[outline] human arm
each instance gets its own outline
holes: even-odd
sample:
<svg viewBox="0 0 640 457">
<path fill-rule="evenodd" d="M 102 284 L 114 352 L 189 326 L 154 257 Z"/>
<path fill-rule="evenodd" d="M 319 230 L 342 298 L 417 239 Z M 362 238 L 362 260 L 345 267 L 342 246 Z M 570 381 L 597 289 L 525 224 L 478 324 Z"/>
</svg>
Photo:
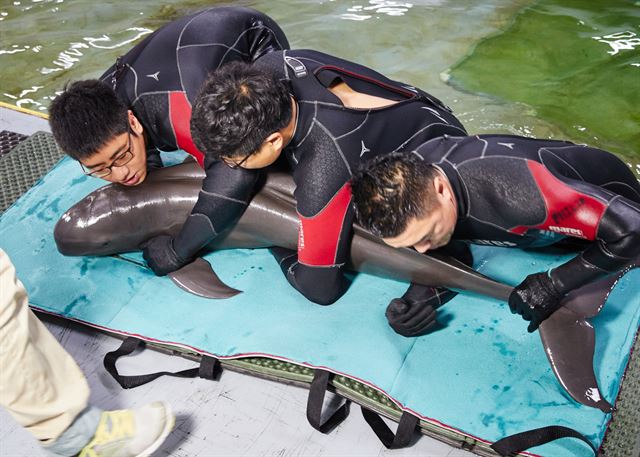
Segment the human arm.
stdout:
<svg viewBox="0 0 640 457">
<path fill-rule="evenodd" d="M 587 249 L 571 260 L 547 272 L 530 275 L 514 289 L 509 301 L 512 312 L 517 312 L 530 322 L 528 329 L 530 332 L 535 331 L 542 321 L 548 317 L 559 308 L 563 297 L 571 291 L 603 277 L 621 270 L 632 261 L 640 256 L 640 204 L 619 196 L 615 196 L 607 201 L 601 216 L 592 221 L 596 226 L 594 241 Z"/>
<path fill-rule="evenodd" d="M 205 169 L 206 175 L 202 183 L 202 187 L 195 205 L 180 231 L 174 238 L 164 234 L 149 240 L 143 247 L 143 255 L 150 268 L 158 275 L 165 275 L 178 269 L 192 260 L 202 248 L 237 221 L 243 213 L 252 197 L 259 178 L 259 172 L 253 170 L 231 169 L 222 162 L 205 160 Z"/>
<path fill-rule="evenodd" d="M 147 169 L 152 170 L 161 168 L 164 166 L 160 154 L 159 150 L 155 148 L 147 149 L 146 155 L 147 153 Z"/>
<path fill-rule="evenodd" d="M 289 43 L 284 33 L 277 23 L 267 15 L 254 10 L 245 9 L 248 11 L 253 11 L 251 18 L 251 23 L 247 30 L 247 42 L 250 62 L 252 62 L 269 52 L 287 49 L 291 49 Z"/>
<path fill-rule="evenodd" d="M 321 198 L 315 202 L 308 202 L 310 195 L 303 192 L 297 192 L 298 204 L 298 212 L 300 219 L 298 252 L 276 247 L 272 250 L 290 284 L 308 299 L 322 305 L 330 305 L 342 296 L 350 284 L 344 273 L 350 245 L 354 215 L 351 205 L 351 194 L 349 184 L 344 184 L 327 203 Z M 323 193 L 318 189 L 311 189 L 312 195 L 317 196 Z M 318 205 L 320 210 L 310 210 Z"/>
</svg>

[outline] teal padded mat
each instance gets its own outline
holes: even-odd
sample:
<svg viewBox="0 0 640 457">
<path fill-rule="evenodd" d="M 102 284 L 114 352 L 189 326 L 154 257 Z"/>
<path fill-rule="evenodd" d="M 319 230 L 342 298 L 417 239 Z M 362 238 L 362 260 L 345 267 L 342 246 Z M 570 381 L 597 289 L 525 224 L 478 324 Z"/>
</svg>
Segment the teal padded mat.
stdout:
<svg viewBox="0 0 640 457">
<path fill-rule="evenodd" d="M 228 358 L 261 355 L 312 367 L 322 367 L 365 383 L 385 393 L 399 405 L 433 424 L 490 442 L 516 432 L 552 424 L 565 425 L 578 430 L 598 445 L 602 440 L 610 415 L 575 403 L 562 389 L 550 369 L 537 333 L 527 334 L 525 322 L 510 313 L 505 303 L 463 293 L 444 307 L 441 316 L 447 327 L 431 335 L 410 339 L 397 336 L 387 325 L 383 310 L 390 299 L 403 293 L 406 284 L 359 274 L 347 294 L 331 307 L 313 306 L 288 285 L 276 262 L 266 250 L 239 250 L 214 253 L 206 256 L 223 281 L 246 292 L 228 300 L 206 300 L 182 292 L 170 282 L 129 261 L 111 257 L 68 258 L 57 253 L 52 237 L 53 224 L 68 207 L 104 182 L 83 176 L 75 162 L 65 159 L 0 218 L 0 245 L 11 257 L 31 296 L 31 303 L 40 309 L 118 332 Z M 615 399 L 640 320 L 639 270 L 633 271 L 618 284 L 602 313 L 593 320 L 597 333 L 595 368 L 601 389 L 609 402 Z M 538 271 L 564 260 L 560 257 L 498 248 L 474 248 L 477 269 L 513 285 L 529 272 Z M 532 449 L 533 453 L 552 457 L 591 455 L 585 444 L 572 440 L 563 440 Z"/>
</svg>

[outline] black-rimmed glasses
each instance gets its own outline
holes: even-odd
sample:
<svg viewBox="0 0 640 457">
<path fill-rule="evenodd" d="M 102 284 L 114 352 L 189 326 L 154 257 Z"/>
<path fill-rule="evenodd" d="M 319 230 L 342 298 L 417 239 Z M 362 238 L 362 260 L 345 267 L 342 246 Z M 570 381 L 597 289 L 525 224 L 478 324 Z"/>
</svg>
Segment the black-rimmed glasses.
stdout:
<svg viewBox="0 0 640 457">
<path fill-rule="evenodd" d="M 238 162 L 234 162 L 229 158 L 223 157 L 222 160 L 228 167 L 232 169 L 236 169 L 241 168 L 244 163 L 254 154 L 250 153 L 241 160 Z"/>
<path fill-rule="evenodd" d="M 113 167 L 121 167 L 127 164 L 131 161 L 133 157 L 133 153 L 131 149 L 131 130 L 128 133 L 128 141 L 127 148 L 115 157 L 112 161 L 110 165 L 96 170 L 87 169 L 81 162 L 80 165 L 84 173 L 90 176 L 100 178 L 104 178 L 111 174 Z"/>
</svg>

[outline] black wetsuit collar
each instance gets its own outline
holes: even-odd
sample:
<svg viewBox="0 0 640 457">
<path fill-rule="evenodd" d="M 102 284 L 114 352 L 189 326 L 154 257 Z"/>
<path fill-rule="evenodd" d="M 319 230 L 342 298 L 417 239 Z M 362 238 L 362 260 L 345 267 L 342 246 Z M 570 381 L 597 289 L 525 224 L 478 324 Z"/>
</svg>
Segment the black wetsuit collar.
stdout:
<svg viewBox="0 0 640 457">
<path fill-rule="evenodd" d="M 442 171 L 448 179 L 453 191 L 456 200 L 457 208 L 457 220 L 460 221 L 466 219 L 468 211 L 468 203 L 467 192 L 455 168 L 449 162 L 443 162 L 433 165 Z"/>
</svg>

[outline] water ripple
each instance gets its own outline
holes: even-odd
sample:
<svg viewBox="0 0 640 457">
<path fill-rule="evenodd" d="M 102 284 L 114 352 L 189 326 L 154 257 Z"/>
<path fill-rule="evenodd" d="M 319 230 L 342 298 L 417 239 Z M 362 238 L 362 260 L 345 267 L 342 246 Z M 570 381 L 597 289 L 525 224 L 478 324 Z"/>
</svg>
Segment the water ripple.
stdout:
<svg viewBox="0 0 640 457">
<path fill-rule="evenodd" d="M 390 16 L 403 16 L 409 9 L 413 7 L 412 3 L 401 2 L 388 0 L 370 0 L 367 5 L 355 5 L 347 9 L 348 13 L 340 14 L 341 19 L 361 21 L 373 18 L 375 14 L 382 14 Z"/>
<path fill-rule="evenodd" d="M 112 50 L 125 46 L 135 41 L 148 34 L 152 33 L 151 29 L 143 27 L 130 27 L 123 32 L 136 32 L 123 40 L 117 42 L 113 42 L 113 38 L 105 34 L 97 37 L 83 37 L 83 42 L 71 42 L 68 49 L 59 53 L 57 58 L 52 62 L 55 67 L 43 67 L 39 69 L 41 74 L 46 75 L 68 69 L 78 62 L 85 53 L 81 50 L 92 48 Z M 112 43 L 107 45 L 106 43 Z"/>
</svg>

